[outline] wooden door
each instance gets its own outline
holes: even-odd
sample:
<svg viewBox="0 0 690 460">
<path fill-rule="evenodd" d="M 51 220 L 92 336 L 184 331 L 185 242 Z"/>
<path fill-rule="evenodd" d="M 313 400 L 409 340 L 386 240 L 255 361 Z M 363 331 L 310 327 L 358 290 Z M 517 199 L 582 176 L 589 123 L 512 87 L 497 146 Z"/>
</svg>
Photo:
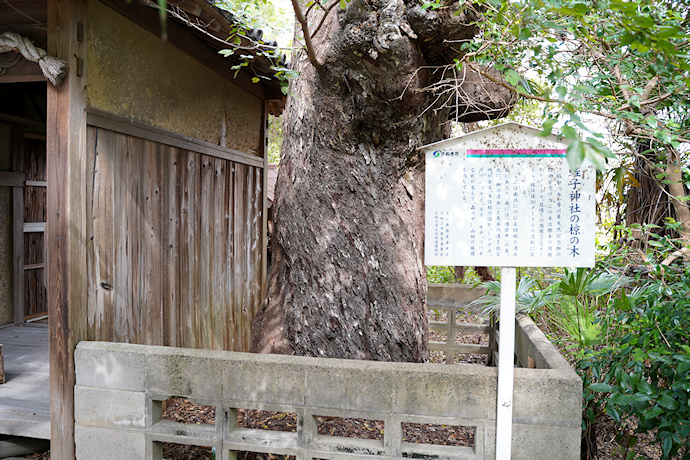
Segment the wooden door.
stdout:
<svg viewBox="0 0 690 460">
<path fill-rule="evenodd" d="M 23 169 L 25 177 L 24 192 L 23 239 L 23 281 L 24 303 L 24 319 L 26 320 L 46 315 L 47 311 L 45 269 L 45 253 L 46 203 L 46 193 L 47 189 L 46 174 L 46 146 L 45 137 L 26 133 L 24 137 L 23 154 Z"/>
</svg>

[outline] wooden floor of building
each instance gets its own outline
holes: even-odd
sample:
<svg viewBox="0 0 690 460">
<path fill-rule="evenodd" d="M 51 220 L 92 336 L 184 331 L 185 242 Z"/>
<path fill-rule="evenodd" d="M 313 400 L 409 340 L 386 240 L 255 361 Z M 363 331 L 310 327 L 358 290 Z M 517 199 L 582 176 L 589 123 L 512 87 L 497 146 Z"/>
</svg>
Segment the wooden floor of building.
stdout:
<svg viewBox="0 0 690 460">
<path fill-rule="evenodd" d="M 6 383 L 0 385 L 0 434 L 45 439 L 50 439 L 49 344 L 49 333 L 48 324 L 36 323 L 24 323 L 26 324 L 0 327 L 0 341 L 4 363 Z"/>
</svg>

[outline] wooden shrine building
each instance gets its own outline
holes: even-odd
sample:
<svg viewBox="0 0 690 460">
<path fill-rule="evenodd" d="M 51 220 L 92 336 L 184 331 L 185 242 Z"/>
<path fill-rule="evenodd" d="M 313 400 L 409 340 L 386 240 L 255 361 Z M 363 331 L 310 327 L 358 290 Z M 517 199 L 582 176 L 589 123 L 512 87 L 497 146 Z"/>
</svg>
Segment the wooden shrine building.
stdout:
<svg viewBox="0 0 690 460">
<path fill-rule="evenodd" d="M 252 318 L 262 298 L 266 275 L 266 124 L 268 113 L 279 113 L 285 101 L 268 59 L 250 50 L 241 53 L 254 55 L 249 66 L 233 70 L 239 58 L 218 54 L 229 46 L 234 20 L 204 0 L 171 1 L 163 32 L 156 0 L 10 0 L 0 4 L 0 34 L 9 30 L 29 38 L 38 47 L 69 62 L 68 75 L 58 87 L 47 82 L 37 65 L 12 52 L 0 54 L 0 327 L 47 316 L 49 332 L 51 454 L 54 459 L 74 458 L 74 348 L 80 340 L 96 340 L 210 349 L 246 350 L 250 338 Z"/>
</svg>

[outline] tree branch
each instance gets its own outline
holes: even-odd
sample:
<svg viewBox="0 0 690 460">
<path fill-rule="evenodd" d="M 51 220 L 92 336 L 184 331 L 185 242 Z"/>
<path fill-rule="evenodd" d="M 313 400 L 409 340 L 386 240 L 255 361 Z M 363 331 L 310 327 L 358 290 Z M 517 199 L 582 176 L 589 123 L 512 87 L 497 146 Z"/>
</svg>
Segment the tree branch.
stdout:
<svg viewBox="0 0 690 460">
<path fill-rule="evenodd" d="M 668 98 L 674 94 L 670 92 L 665 94 L 664 94 L 655 98 L 651 99 L 644 100 L 638 103 L 641 106 L 652 105 L 652 108 L 656 104 Z M 626 104 L 618 108 L 619 111 L 623 111 L 631 109 L 633 106 L 630 104 Z"/>
<path fill-rule="evenodd" d="M 323 69 L 324 63 L 319 61 L 316 55 L 309 30 L 307 21 L 302 11 L 298 0 L 291 0 L 292 5 L 298 22 L 300 23 L 303 33 L 306 47 L 309 59 L 312 65 L 319 71 Z"/>
<path fill-rule="evenodd" d="M 626 102 L 631 102 L 631 95 L 629 91 L 626 86 L 627 86 L 627 82 L 623 78 L 620 71 L 620 68 L 617 64 L 613 69 L 613 73 L 615 77 L 622 92 L 624 98 Z"/>
<path fill-rule="evenodd" d="M 686 245 L 690 237 L 690 210 L 687 204 L 681 199 L 686 196 L 684 184 L 682 180 L 682 172 L 680 154 L 674 149 L 667 149 L 667 160 L 666 171 L 668 183 L 669 194 L 678 216 L 678 220 L 681 224 L 681 235 Z"/>
<path fill-rule="evenodd" d="M 312 32 L 311 37 L 312 39 L 316 35 L 323 25 L 329 14 L 335 5 L 339 4 L 339 0 L 335 0 L 330 4 L 332 5 L 325 7 L 327 8 L 323 8 L 324 12 L 324 14 L 315 30 Z"/>
<path fill-rule="evenodd" d="M 643 90 L 643 92 L 641 96 L 641 99 L 645 100 L 649 99 L 651 92 L 652 91 L 659 81 L 659 79 L 658 75 L 656 75 L 650 79 L 645 86 Z"/>
</svg>

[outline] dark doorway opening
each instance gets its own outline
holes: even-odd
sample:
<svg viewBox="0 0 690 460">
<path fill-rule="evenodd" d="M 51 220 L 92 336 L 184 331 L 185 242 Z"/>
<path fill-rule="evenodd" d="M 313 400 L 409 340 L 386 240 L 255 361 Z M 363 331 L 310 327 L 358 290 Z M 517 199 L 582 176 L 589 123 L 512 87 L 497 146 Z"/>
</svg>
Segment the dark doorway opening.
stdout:
<svg viewBox="0 0 690 460">
<path fill-rule="evenodd" d="M 41 319 L 47 317 L 45 228 L 47 219 L 46 122 L 47 99 L 45 82 L 0 83 L 0 194 L 0 202 L 4 201 L 7 209 L 3 210 L 8 219 L 4 235 L 0 235 L 0 253 L 11 254 L 11 264 L 3 266 L 0 260 L 0 284 L 11 288 L 0 294 L 0 320 L 5 319 L 0 324 L 9 322 L 18 323 Z"/>
</svg>

